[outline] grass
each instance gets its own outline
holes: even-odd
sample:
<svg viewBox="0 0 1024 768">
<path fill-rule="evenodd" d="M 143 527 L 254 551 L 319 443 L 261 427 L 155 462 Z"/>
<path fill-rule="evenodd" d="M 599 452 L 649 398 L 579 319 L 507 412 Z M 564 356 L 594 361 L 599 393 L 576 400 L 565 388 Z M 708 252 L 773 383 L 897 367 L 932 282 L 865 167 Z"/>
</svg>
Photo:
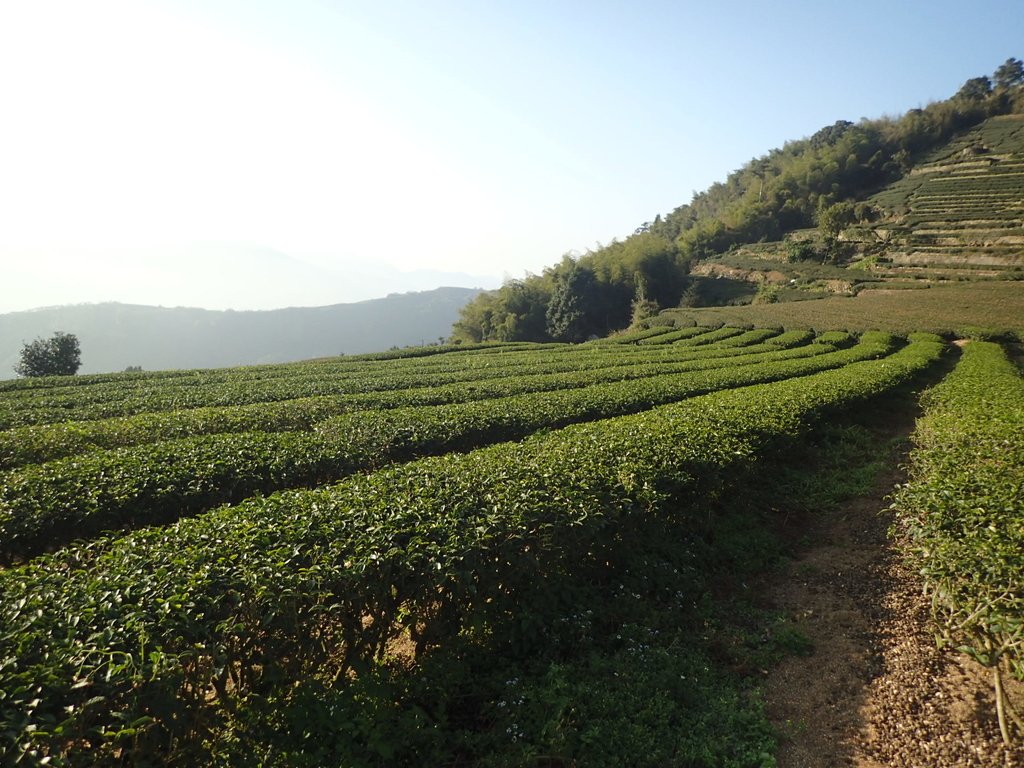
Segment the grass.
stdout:
<svg viewBox="0 0 1024 768">
<path fill-rule="evenodd" d="M 931 286 L 928 290 L 911 290 L 887 291 L 878 289 L 862 292 L 854 297 L 839 297 L 810 301 L 734 307 L 681 308 L 663 311 L 656 322 L 669 324 L 677 318 L 682 322 L 700 325 L 751 325 L 755 327 L 783 326 L 788 329 L 845 330 L 858 332 L 875 329 L 902 334 L 918 331 L 937 333 L 946 336 L 957 336 L 968 326 L 988 328 L 1000 334 L 1024 339 L 1024 281 L 984 281 Z"/>
</svg>

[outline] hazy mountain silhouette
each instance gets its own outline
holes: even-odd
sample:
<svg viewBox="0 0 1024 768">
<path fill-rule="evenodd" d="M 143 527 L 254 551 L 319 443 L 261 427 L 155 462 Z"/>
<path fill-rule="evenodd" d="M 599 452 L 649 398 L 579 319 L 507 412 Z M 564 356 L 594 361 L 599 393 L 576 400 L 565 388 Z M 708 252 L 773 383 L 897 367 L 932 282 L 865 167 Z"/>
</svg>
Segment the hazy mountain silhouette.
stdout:
<svg viewBox="0 0 1024 768">
<path fill-rule="evenodd" d="M 112 303 L 64 306 L 0 314 L 0 378 L 11 378 L 23 343 L 59 330 L 78 335 L 82 352 L 81 373 L 120 371 L 129 366 L 141 366 L 144 370 L 213 367 L 292 361 L 318 357 L 385 350 L 391 347 L 432 343 L 448 335 L 460 308 L 478 293 L 478 289 L 447 287 L 429 291 L 389 295 L 385 298 L 328 306 L 256 311 L 217 311 L 189 308 L 170 308 Z"/>
</svg>

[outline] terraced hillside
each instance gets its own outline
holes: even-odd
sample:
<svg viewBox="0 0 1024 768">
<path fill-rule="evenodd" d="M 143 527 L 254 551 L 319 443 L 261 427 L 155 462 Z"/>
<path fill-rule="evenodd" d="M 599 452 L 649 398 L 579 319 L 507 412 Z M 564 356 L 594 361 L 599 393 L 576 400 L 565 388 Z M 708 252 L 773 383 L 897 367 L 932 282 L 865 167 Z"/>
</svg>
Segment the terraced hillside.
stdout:
<svg viewBox="0 0 1024 768">
<path fill-rule="evenodd" d="M 694 263 L 690 271 L 689 307 L 739 306 L 755 302 L 767 286 L 771 302 L 788 302 L 857 294 L 864 290 L 925 287 L 938 282 L 971 280 L 1018 279 L 1024 276 L 1024 114 L 993 117 L 919 161 L 906 176 L 867 199 L 881 215 L 878 222 L 847 227 L 840 235 L 845 253 L 829 256 L 821 234 L 815 228 L 790 232 L 783 241 L 748 243 Z M 793 260 L 792 251 L 796 243 L 807 244 L 818 251 L 817 258 Z"/>
<path fill-rule="evenodd" d="M 885 220 L 872 230 L 888 247 L 882 261 L 884 275 L 903 276 L 910 274 L 932 277 L 946 277 L 969 274 L 990 275 L 1024 271 L 1024 114 L 994 117 L 950 143 L 913 168 L 906 177 L 872 197 L 870 201 L 885 212 Z"/>
</svg>

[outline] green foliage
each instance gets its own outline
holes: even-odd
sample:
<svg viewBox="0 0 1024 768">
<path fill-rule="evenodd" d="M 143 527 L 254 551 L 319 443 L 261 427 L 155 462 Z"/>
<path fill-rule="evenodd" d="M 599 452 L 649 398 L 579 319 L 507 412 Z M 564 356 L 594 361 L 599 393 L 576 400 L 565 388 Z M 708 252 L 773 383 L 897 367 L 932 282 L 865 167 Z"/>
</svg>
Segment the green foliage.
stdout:
<svg viewBox="0 0 1024 768">
<path fill-rule="evenodd" d="M 342 689 L 373 681 L 373 670 L 394 642 L 406 637 L 417 658 L 460 638 L 485 640 L 496 632 L 523 658 L 552 641 L 572 643 L 574 623 L 562 628 L 550 619 L 567 614 L 620 557 L 630 559 L 630 541 L 642 551 L 654 540 L 676 547 L 707 522 L 709 504 L 726 493 L 732 479 L 752 471 L 758 458 L 793 442 L 820 418 L 888 392 L 928 366 L 943 349 L 935 340 L 918 339 L 882 360 L 859 362 L 841 352 L 834 370 L 808 375 L 779 370 L 782 381 L 690 399 L 635 415 L 567 427 L 518 443 L 504 443 L 464 454 L 449 454 L 350 478 L 334 486 L 256 497 L 170 526 L 74 545 L 24 566 L 0 571 L 0 747 L 7 761 L 37 762 L 51 756 L 94 763 L 207 762 L 199 753 L 243 701 L 285 693 L 291 680 L 317 680 Z M 363 732 L 383 760 L 394 747 L 386 731 Z M 883 335 L 861 340 L 885 355 L 893 340 Z M 660 519 L 678 534 L 667 538 L 656 525 Z M 352 725 L 368 729 L 372 716 Z"/>
<path fill-rule="evenodd" d="M 21 351 L 19 364 L 14 369 L 17 374 L 24 377 L 69 376 L 76 374 L 81 364 L 79 341 L 75 335 L 57 331 L 49 339 L 38 338 L 30 343 L 26 343 Z"/>
<path fill-rule="evenodd" d="M 1020 514 L 1024 484 L 1024 380 L 997 343 L 974 341 L 966 345 L 955 371 L 924 396 L 926 414 L 917 427 L 909 484 L 901 488 L 893 504 L 909 537 L 907 551 L 919 568 L 932 595 L 933 610 L 943 641 L 993 668 L 1003 661 L 1024 681 L 1024 533 Z"/>
<path fill-rule="evenodd" d="M 996 69 L 993 78 L 996 87 L 1002 89 L 1010 89 L 1024 84 L 1024 62 L 1018 59 L 1011 57 Z"/>
<path fill-rule="evenodd" d="M 544 277 L 530 276 L 523 280 L 509 280 L 496 291 L 482 293 L 460 310 L 460 317 L 452 329 L 452 340 L 459 343 L 478 343 L 486 341 L 544 341 L 548 339 L 545 314 L 552 288 L 551 281 Z"/>
<path fill-rule="evenodd" d="M 661 236 L 642 231 L 578 257 L 567 256 L 540 276 L 532 275 L 521 281 L 510 281 L 496 291 L 483 293 L 463 308 L 453 330 L 453 340 L 477 342 L 492 340 L 561 340 L 577 342 L 627 327 L 638 314 L 650 314 L 658 309 L 676 305 L 685 287 L 688 265 L 672 242 Z"/>
<path fill-rule="evenodd" d="M 899 490 L 894 505 L 906 537 L 905 551 L 917 566 L 932 597 L 932 610 L 941 644 L 951 646 L 993 670 L 996 713 L 1003 739 L 1007 744 L 1024 735 L 1024 724 L 1002 686 L 1005 668 L 1024 681 L 1024 530 L 1020 515 L 1024 489 L 1024 380 L 998 344 L 976 340 L 967 345 L 955 370 L 923 397 L 926 413 L 916 429 L 910 482 Z"/>
<path fill-rule="evenodd" d="M 635 328 L 644 327 L 651 318 L 655 317 L 660 309 L 659 305 L 655 302 L 647 299 L 638 298 L 633 301 L 630 323 L 630 326 Z"/>
<path fill-rule="evenodd" d="M 763 282 L 759 284 L 757 292 L 753 300 L 753 304 L 773 304 L 779 302 L 779 286 L 767 282 Z"/>
<path fill-rule="evenodd" d="M 609 366 L 567 375 L 499 376 L 503 397 L 443 405 L 372 410 L 335 415 L 316 424 L 314 432 L 219 434 L 162 441 L 133 448 L 102 451 L 29 466 L 0 475 L 0 560 L 29 557 L 77 538 L 92 537 L 103 531 L 166 523 L 259 493 L 335 481 L 358 470 L 382 467 L 387 463 L 525 437 L 536 430 L 631 413 L 710 391 L 811 372 L 883 353 L 888 347 L 876 340 L 840 354 L 827 345 L 806 345 L 814 337 L 810 333 L 754 330 L 693 351 L 681 345 L 670 355 L 658 350 L 606 358 Z M 566 388 L 551 392 L 552 383 Z"/>
<path fill-rule="evenodd" d="M 992 92 L 992 82 L 988 77 L 982 76 L 968 79 L 957 93 L 955 98 L 961 100 L 973 102 L 983 102 Z"/>
<path fill-rule="evenodd" d="M 809 261 L 815 261 L 820 262 L 822 259 L 820 254 L 812 242 L 805 240 L 789 240 L 786 245 L 787 261 L 790 263 L 797 263 Z"/>
<path fill-rule="evenodd" d="M 879 257 L 876 253 L 856 261 L 848 265 L 848 269 L 862 271 L 868 274 L 879 265 Z M 869 284 L 862 283 L 857 287 L 862 288 Z"/>
<path fill-rule="evenodd" d="M 564 273 L 558 276 L 546 312 L 547 328 L 548 336 L 557 341 L 578 343 L 593 335 L 601 335 L 596 319 L 602 312 L 602 296 L 594 272 L 573 262 Z"/>
<path fill-rule="evenodd" d="M 822 205 L 817 212 L 817 222 L 820 234 L 825 240 L 834 240 L 846 228 L 855 223 L 856 219 L 856 210 L 854 204 L 848 200 L 830 205 Z"/>
</svg>

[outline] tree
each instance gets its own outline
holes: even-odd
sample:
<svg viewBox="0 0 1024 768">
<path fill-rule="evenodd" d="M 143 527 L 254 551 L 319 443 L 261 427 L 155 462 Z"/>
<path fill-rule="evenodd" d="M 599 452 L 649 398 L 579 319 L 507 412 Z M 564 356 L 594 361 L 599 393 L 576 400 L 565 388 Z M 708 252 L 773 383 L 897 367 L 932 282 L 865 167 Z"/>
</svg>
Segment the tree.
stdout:
<svg viewBox="0 0 1024 768">
<path fill-rule="evenodd" d="M 830 146 L 834 146 L 851 127 L 855 126 L 852 122 L 845 120 L 838 120 L 833 125 L 824 127 L 811 136 L 809 140 L 810 147 L 815 150 Z"/>
<path fill-rule="evenodd" d="M 637 298 L 634 299 L 631 306 L 631 316 L 630 327 L 642 327 L 643 323 L 656 316 L 660 308 L 658 304 L 651 300 L 644 298 L 642 293 L 638 292 Z"/>
<path fill-rule="evenodd" d="M 600 328 L 595 317 L 600 311 L 601 307 L 598 283 L 592 270 L 571 262 L 566 272 L 557 279 L 546 313 L 547 329 L 549 336 L 555 340 L 574 343 L 583 341 L 592 335 L 599 335 Z"/>
<path fill-rule="evenodd" d="M 805 240 L 789 240 L 786 245 L 787 259 L 788 263 L 795 263 L 807 261 L 821 261 L 821 256 L 812 243 Z"/>
<path fill-rule="evenodd" d="M 38 338 L 30 343 L 26 343 L 21 351 L 19 364 L 14 369 L 18 375 L 26 377 L 35 377 L 53 375 L 74 375 L 81 366 L 79 341 L 75 335 L 58 331 L 50 339 Z"/>
<path fill-rule="evenodd" d="M 856 209 L 854 204 L 848 200 L 830 205 L 823 205 L 819 208 L 817 216 L 819 231 L 824 239 L 836 239 L 843 230 L 856 222 Z"/>
<path fill-rule="evenodd" d="M 992 81 L 987 77 L 982 76 L 969 79 L 964 84 L 957 93 L 954 98 L 969 101 L 981 101 L 988 97 L 992 91 Z"/>
<path fill-rule="evenodd" d="M 508 280 L 498 289 L 481 293 L 460 310 L 460 317 L 453 327 L 451 339 L 454 343 L 490 341 L 548 341 L 545 314 L 550 292 L 547 279 L 536 275 L 530 275 L 520 280 Z"/>
<path fill-rule="evenodd" d="M 505 315 L 498 323 L 495 317 L 495 339 L 501 341 L 512 341 L 516 340 L 540 342 L 548 340 L 546 329 L 546 312 L 549 295 L 543 280 L 527 279 L 507 281 L 498 292 Z"/>
<path fill-rule="evenodd" d="M 994 82 L 997 87 L 1007 89 L 1019 85 L 1024 84 L 1024 62 L 1011 57 L 1004 62 L 1001 66 L 997 68 L 994 74 Z"/>
</svg>

